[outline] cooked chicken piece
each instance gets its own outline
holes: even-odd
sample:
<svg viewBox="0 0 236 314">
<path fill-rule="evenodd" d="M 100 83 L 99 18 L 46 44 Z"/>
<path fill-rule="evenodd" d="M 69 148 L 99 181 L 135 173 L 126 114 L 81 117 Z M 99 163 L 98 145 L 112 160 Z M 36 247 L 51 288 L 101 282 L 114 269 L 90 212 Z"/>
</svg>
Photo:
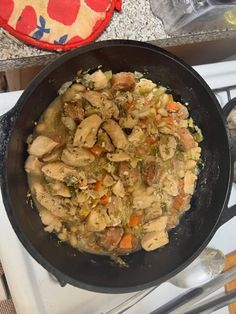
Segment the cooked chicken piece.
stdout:
<svg viewBox="0 0 236 314">
<path fill-rule="evenodd" d="M 171 229 L 176 227 L 176 226 L 179 222 L 179 212 L 177 210 L 173 209 L 172 208 L 170 212 L 169 210 L 167 224 L 167 229 Z"/>
<path fill-rule="evenodd" d="M 162 107 L 166 107 L 167 104 L 170 100 L 170 98 L 168 94 L 165 93 L 161 95 L 159 99 L 160 100 L 160 104 Z"/>
<path fill-rule="evenodd" d="M 123 149 L 128 145 L 128 141 L 125 134 L 124 133 L 118 124 L 118 123 L 111 119 L 109 119 L 103 123 L 102 128 L 107 132 L 111 139 L 115 147 L 116 147 L 119 149 Z"/>
<path fill-rule="evenodd" d="M 191 196 L 194 192 L 195 184 L 197 178 L 196 174 L 192 173 L 192 171 L 188 170 L 185 175 L 184 180 L 184 192 L 187 194 L 191 194 Z"/>
<path fill-rule="evenodd" d="M 71 233 L 69 237 L 69 243 L 70 243 L 72 247 L 76 247 L 78 243 L 77 236 L 75 234 Z"/>
<path fill-rule="evenodd" d="M 69 235 L 66 228 L 62 228 L 62 230 L 59 234 L 58 232 L 58 236 L 59 240 L 64 241 L 68 240 L 68 237 Z"/>
<path fill-rule="evenodd" d="M 195 160 L 187 160 L 185 164 L 185 168 L 186 170 L 190 170 L 195 168 L 197 163 L 196 162 Z"/>
<path fill-rule="evenodd" d="M 94 161 L 95 160 L 95 156 L 88 150 L 83 148 L 73 148 L 71 149 L 64 149 L 61 156 L 61 160 L 66 164 L 73 167 L 80 167 L 85 166 Z"/>
<path fill-rule="evenodd" d="M 79 84 L 73 84 L 72 86 L 67 89 L 61 97 L 62 97 L 62 101 L 65 102 L 75 101 L 75 102 L 81 99 L 82 98 L 81 96 L 82 92 L 86 91 L 85 90 L 85 87 L 83 85 Z"/>
<path fill-rule="evenodd" d="M 89 80 L 93 82 L 94 84 L 94 90 L 99 90 L 103 89 L 107 87 L 107 83 L 108 83 L 107 79 L 103 72 L 100 70 L 99 70 L 95 72 L 89 76 Z"/>
<path fill-rule="evenodd" d="M 180 128 L 188 128 L 188 120 L 180 120 L 179 123 L 178 122 Z"/>
<path fill-rule="evenodd" d="M 134 118 L 129 115 L 130 116 L 120 118 L 119 120 L 119 124 L 121 127 L 122 128 L 128 128 L 132 129 L 133 127 L 137 125 L 138 121 L 138 119 Z"/>
<path fill-rule="evenodd" d="M 177 113 L 177 116 L 181 119 L 187 119 L 189 115 L 187 107 L 178 102 L 180 108 Z"/>
<path fill-rule="evenodd" d="M 190 150 L 192 148 L 197 147 L 197 144 L 194 139 L 189 130 L 185 128 L 181 128 L 178 130 L 178 134 L 180 137 L 180 141 L 181 143 L 184 147 L 186 151 Z"/>
<path fill-rule="evenodd" d="M 82 102 L 65 102 L 63 106 L 64 115 L 73 119 L 76 123 L 80 123 L 84 118 L 84 110 L 82 104 Z"/>
<path fill-rule="evenodd" d="M 159 108 L 157 112 L 162 116 L 165 117 L 169 116 L 168 115 L 168 114 L 167 110 L 161 107 L 162 108 Z"/>
<path fill-rule="evenodd" d="M 113 185 L 114 184 L 114 180 L 113 180 L 112 176 L 111 176 L 107 174 L 106 174 L 103 180 L 103 184 L 105 187 L 109 187 Z"/>
<path fill-rule="evenodd" d="M 107 225 L 107 221 L 106 218 L 105 213 L 102 212 L 102 211 L 95 208 L 95 209 L 92 210 L 87 219 L 86 225 L 86 229 L 89 231 L 93 232 L 97 232 L 101 231 L 105 229 Z"/>
<path fill-rule="evenodd" d="M 142 108 L 144 109 L 134 110 L 132 112 L 132 116 L 137 119 L 141 119 L 145 118 L 149 116 L 154 116 L 156 115 L 156 111 L 155 108 L 149 107 L 144 108 L 146 107 Z"/>
<path fill-rule="evenodd" d="M 165 191 L 168 195 L 173 196 L 177 196 L 179 192 L 178 189 L 178 178 L 173 175 L 169 174 L 167 174 L 164 180 L 162 185 L 163 191 Z"/>
<path fill-rule="evenodd" d="M 173 166 L 174 169 L 179 178 L 183 178 L 185 174 L 185 168 L 186 164 L 183 161 L 173 158 L 172 162 Z"/>
<path fill-rule="evenodd" d="M 61 121 L 65 127 L 71 131 L 74 131 L 75 130 L 77 126 L 75 122 L 72 118 L 67 116 L 68 117 L 64 117 L 64 115 L 61 119 Z"/>
<path fill-rule="evenodd" d="M 120 162 L 119 165 L 118 172 L 118 176 L 121 178 L 125 185 L 128 185 L 133 186 L 134 184 L 138 184 L 141 180 L 141 176 L 138 170 L 139 169 L 134 168 L 127 162 Z"/>
<path fill-rule="evenodd" d="M 59 145 L 60 144 L 54 141 L 50 138 L 42 135 L 40 135 L 34 139 L 32 143 L 29 147 L 28 149 L 28 153 L 37 157 L 41 157 L 46 154 L 51 152 L 55 147 Z"/>
<path fill-rule="evenodd" d="M 93 147 L 96 141 L 97 135 L 98 130 L 102 122 L 102 120 L 97 114 L 93 114 L 82 121 L 77 128 L 74 138 L 73 143 L 74 146 L 87 147 L 89 148 Z"/>
<path fill-rule="evenodd" d="M 78 177 L 78 174 L 76 170 L 66 165 L 65 163 L 61 162 L 58 161 L 58 162 L 49 163 L 42 167 L 42 171 L 45 176 L 50 179 L 59 181 L 63 182 L 64 181 L 66 177 L 73 176 Z"/>
<path fill-rule="evenodd" d="M 141 240 L 141 245 L 144 250 L 148 251 L 152 251 L 165 245 L 169 242 L 168 235 L 168 233 L 164 231 L 160 232 L 153 231 L 153 232 L 146 233 L 142 239 Z"/>
<path fill-rule="evenodd" d="M 172 158 L 174 155 L 176 150 L 177 144 L 177 143 L 174 137 L 173 136 L 170 136 L 166 137 L 166 143 L 161 143 L 159 146 L 159 148 L 160 154 L 163 160 L 165 161 Z"/>
<path fill-rule="evenodd" d="M 122 151 L 118 151 L 114 153 L 108 153 L 107 155 L 107 159 L 111 160 L 109 161 L 118 162 L 130 160 L 131 157 L 126 153 Z"/>
<path fill-rule="evenodd" d="M 137 188 L 133 193 L 133 207 L 139 209 L 144 209 L 150 207 L 155 201 L 157 197 L 156 193 L 154 193 L 155 191 L 155 189 L 151 187 L 146 188 L 141 186 L 142 187 Z"/>
<path fill-rule="evenodd" d="M 125 192 L 124 187 L 121 181 L 119 179 L 115 184 L 112 189 L 113 192 L 116 196 L 123 197 L 125 196 Z"/>
<path fill-rule="evenodd" d="M 158 131 L 163 134 L 169 135 L 173 135 L 175 132 L 175 128 L 171 127 L 171 128 L 167 126 L 163 126 L 163 127 L 158 128 Z"/>
<path fill-rule="evenodd" d="M 53 196 L 46 191 L 40 183 L 34 185 L 33 190 L 33 194 L 35 195 L 36 199 L 40 205 L 49 211 L 54 215 L 59 218 L 68 219 L 69 209 L 69 208 L 65 206 L 64 198 L 63 198 L 59 196 Z"/>
<path fill-rule="evenodd" d="M 98 244 L 104 248 L 109 251 L 111 251 L 116 248 L 122 237 L 124 232 L 122 228 L 117 228 L 112 227 L 105 229 L 102 233 L 98 242 Z"/>
<path fill-rule="evenodd" d="M 42 158 L 43 162 L 53 162 L 59 159 L 61 153 L 61 149 L 56 149 L 51 152 L 52 153 L 47 154 Z"/>
<path fill-rule="evenodd" d="M 83 98 L 87 100 L 93 107 L 98 108 L 103 108 L 104 104 L 104 100 L 105 98 L 101 93 L 94 91 L 88 90 L 83 94 Z"/>
<path fill-rule="evenodd" d="M 98 134 L 97 144 L 102 147 L 105 151 L 109 152 L 113 152 L 115 149 L 115 148 L 112 143 L 109 137 L 105 131 L 101 129 L 99 129 Z"/>
<path fill-rule="evenodd" d="M 128 141 L 132 143 L 135 147 L 136 146 L 140 145 L 143 141 L 145 137 L 143 130 L 138 126 L 134 126 L 134 127 L 131 133 L 128 137 Z"/>
<path fill-rule="evenodd" d="M 104 118 L 105 119 L 109 119 L 113 117 L 113 118 L 117 120 L 119 117 L 119 110 L 115 103 L 113 101 L 105 99 L 104 102 L 104 107 L 102 115 Z"/>
<path fill-rule="evenodd" d="M 145 95 L 151 92 L 157 85 L 150 80 L 143 78 L 142 77 L 138 83 L 137 83 L 135 87 L 135 91 L 139 92 L 141 95 Z"/>
<path fill-rule="evenodd" d="M 50 193 L 53 195 L 61 196 L 66 198 L 70 198 L 71 196 L 70 190 L 69 189 L 66 185 L 61 182 L 57 182 L 50 183 L 47 185 Z"/>
<path fill-rule="evenodd" d="M 191 148 L 187 153 L 187 157 L 190 159 L 194 159 L 192 160 L 198 161 L 200 157 L 201 152 L 201 148 L 199 147 L 193 147 L 195 148 Z"/>
<path fill-rule="evenodd" d="M 47 226 L 46 231 L 50 232 L 55 231 L 59 232 L 62 226 L 62 224 L 58 218 L 49 211 L 47 210 L 41 210 L 39 213 L 40 216 L 43 224 Z"/>
<path fill-rule="evenodd" d="M 99 113 L 101 114 L 104 119 L 109 119 L 113 117 L 116 119 L 118 119 L 119 115 L 119 111 L 115 103 L 112 101 L 108 99 L 100 93 L 95 91 L 87 91 L 83 94 L 83 98 L 87 100 L 92 106 L 98 109 L 99 109 Z"/>
<path fill-rule="evenodd" d="M 148 221 L 158 218 L 163 214 L 162 211 L 160 203 L 160 200 L 156 201 L 149 207 L 145 209 L 144 221 L 148 222 Z"/>
<path fill-rule="evenodd" d="M 38 158 L 32 155 L 29 155 L 25 163 L 25 171 L 33 175 L 40 175 L 41 173 L 41 169 L 43 165 L 43 163 L 38 160 Z"/>
<path fill-rule="evenodd" d="M 146 232 L 154 232 L 152 231 L 160 232 L 165 230 L 166 229 L 167 221 L 167 216 L 163 216 L 156 219 L 152 220 L 151 220 L 147 222 L 142 226 L 145 233 Z"/>
<path fill-rule="evenodd" d="M 114 74 L 112 77 L 112 89 L 122 91 L 129 91 L 133 89 L 135 85 L 135 81 L 134 74 L 129 72 L 119 72 L 121 73 Z"/>
<path fill-rule="evenodd" d="M 158 165 L 156 161 L 155 157 L 149 157 L 145 159 L 142 166 L 142 176 L 143 182 L 150 186 L 158 182 L 159 170 Z"/>
</svg>

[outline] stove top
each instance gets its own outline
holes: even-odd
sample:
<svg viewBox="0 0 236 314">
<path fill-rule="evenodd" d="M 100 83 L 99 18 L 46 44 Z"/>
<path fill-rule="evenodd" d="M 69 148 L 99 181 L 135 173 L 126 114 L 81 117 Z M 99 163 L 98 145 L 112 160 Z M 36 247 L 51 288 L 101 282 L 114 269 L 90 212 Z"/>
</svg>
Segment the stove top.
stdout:
<svg viewBox="0 0 236 314">
<path fill-rule="evenodd" d="M 0 194 L 0 257 L 5 273 L 10 291 L 18 314 L 81 314 L 106 313 L 136 293 L 116 294 L 104 294 L 91 292 L 74 287 L 68 284 L 62 288 L 55 279 L 30 256 L 20 243 L 11 226 L 4 209 L 1 196 Z M 236 85 L 236 61 L 229 61 L 227 62 L 197 66 L 195 68 L 208 83 L 211 88 L 216 91 L 216 94 L 222 106 L 227 102 L 228 97 L 236 97 L 236 88 L 228 88 L 225 90 L 226 87 Z M 159 306 L 167 302 L 185 290 L 178 288 L 167 282 L 160 286 L 136 305 L 124 313 L 131 314 L 131 313 L 140 314 L 149 313 Z M 208 246 L 222 250 L 226 254 L 236 249 L 236 243 L 230 239 L 236 239 L 236 218 L 233 218 L 218 230 Z M 0 116 L 13 107 L 22 92 L 22 91 L 0 94 Z M 232 190 L 229 202 L 229 206 L 236 204 L 236 185 L 233 184 Z M 227 307 L 216 312 L 214 312 L 219 314 L 228 313 Z"/>
</svg>

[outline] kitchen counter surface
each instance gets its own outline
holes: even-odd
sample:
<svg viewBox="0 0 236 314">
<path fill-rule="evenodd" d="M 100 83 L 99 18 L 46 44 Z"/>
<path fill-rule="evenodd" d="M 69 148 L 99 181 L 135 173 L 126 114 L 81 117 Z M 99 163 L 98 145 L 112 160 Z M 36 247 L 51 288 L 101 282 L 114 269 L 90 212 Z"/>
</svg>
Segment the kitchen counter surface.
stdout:
<svg viewBox="0 0 236 314">
<path fill-rule="evenodd" d="M 226 25 L 225 23 L 217 24 L 210 28 L 205 26 L 200 30 L 196 30 L 189 33 L 185 32 L 170 36 L 165 33 L 161 21 L 153 15 L 150 7 L 149 0 L 138 0 L 134 1 L 130 0 L 123 0 L 123 6 L 122 13 L 115 12 L 113 16 L 110 24 L 97 41 L 111 39 L 127 39 L 147 41 L 163 47 L 177 46 L 194 43 L 210 41 L 214 41 L 219 39 L 236 38 L 236 26 Z M 46 64 L 57 58 L 60 54 L 59 52 L 55 53 L 45 51 L 29 46 L 18 41 L 10 36 L 2 29 L 0 29 L 0 71 L 11 70 L 13 69 Z"/>
</svg>

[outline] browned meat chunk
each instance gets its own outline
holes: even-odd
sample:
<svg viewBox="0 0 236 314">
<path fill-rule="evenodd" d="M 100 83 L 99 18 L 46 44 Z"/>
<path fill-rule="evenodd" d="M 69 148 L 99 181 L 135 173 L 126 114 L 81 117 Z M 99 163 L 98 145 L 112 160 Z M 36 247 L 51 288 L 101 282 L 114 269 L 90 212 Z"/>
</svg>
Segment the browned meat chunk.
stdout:
<svg viewBox="0 0 236 314">
<path fill-rule="evenodd" d="M 116 248 L 122 237 L 124 232 L 122 228 L 118 228 L 112 227 L 111 228 L 107 228 L 102 234 L 100 240 L 99 238 L 98 244 L 109 251 L 111 251 Z"/>
<path fill-rule="evenodd" d="M 63 107 L 64 115 L 73 119 L 76 123 L 80 123 L 84 118 L 84 110 L 82 106 L 79 102 L 65 102 Z"/>
<path fill-rule="evenodd" d="M 186 151 L 197 146 L 197 144 L 188 129 L 184 128 L 180 128 L 178 131 L 178 135 L 180 136 L 180 141 L 181 143 L 184 147 Z"/>
<path fill-rule="evenodd" d="M 118 174 L 120 178 L 121 178 L 125 185 L 132 185 L 139 182 L 140 180 L 140 175 L 138 169 L 132 167 L 129 163 L 124 161 L 119 163 Z"/>
<path fill-rule="evenodd" d="M 135 79 L 133 74 L 129 72 L 119 72 L 121 73 L 114 74 L 112 77 L 112 88 L 115 90 L 125 91 L 129 91 L 133 89 L 135 85 Z"/>
<path fill-rule="evenodd" d="M 156 183 L 157 183 L 158 177 L 159 172 L 157 162 L 151 158 L 148 158 L 148 159 L 144 161 L 142 168 L 142 176 L 143 180 L 146 184 L 150 186 Z"/>
</svg>

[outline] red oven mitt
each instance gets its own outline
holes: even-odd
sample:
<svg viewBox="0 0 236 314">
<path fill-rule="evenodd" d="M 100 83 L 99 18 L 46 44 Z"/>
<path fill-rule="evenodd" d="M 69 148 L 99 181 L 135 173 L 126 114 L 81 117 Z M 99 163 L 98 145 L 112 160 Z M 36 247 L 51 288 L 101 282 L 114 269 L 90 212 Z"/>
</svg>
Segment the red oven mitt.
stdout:
<svg viewBox="0 0 236 314">
<path fill-rule="evenodd" d="M 122 0 L 42 0 L 38 1 L 32 0 L 0 0 L 0 25 L 16 38 L 43 49 L 52 50 L 68 50 L 88 43 L 92 41 L 101 34 L 111 19 L 114 9 L 121 10 Z"/>
</svg>

